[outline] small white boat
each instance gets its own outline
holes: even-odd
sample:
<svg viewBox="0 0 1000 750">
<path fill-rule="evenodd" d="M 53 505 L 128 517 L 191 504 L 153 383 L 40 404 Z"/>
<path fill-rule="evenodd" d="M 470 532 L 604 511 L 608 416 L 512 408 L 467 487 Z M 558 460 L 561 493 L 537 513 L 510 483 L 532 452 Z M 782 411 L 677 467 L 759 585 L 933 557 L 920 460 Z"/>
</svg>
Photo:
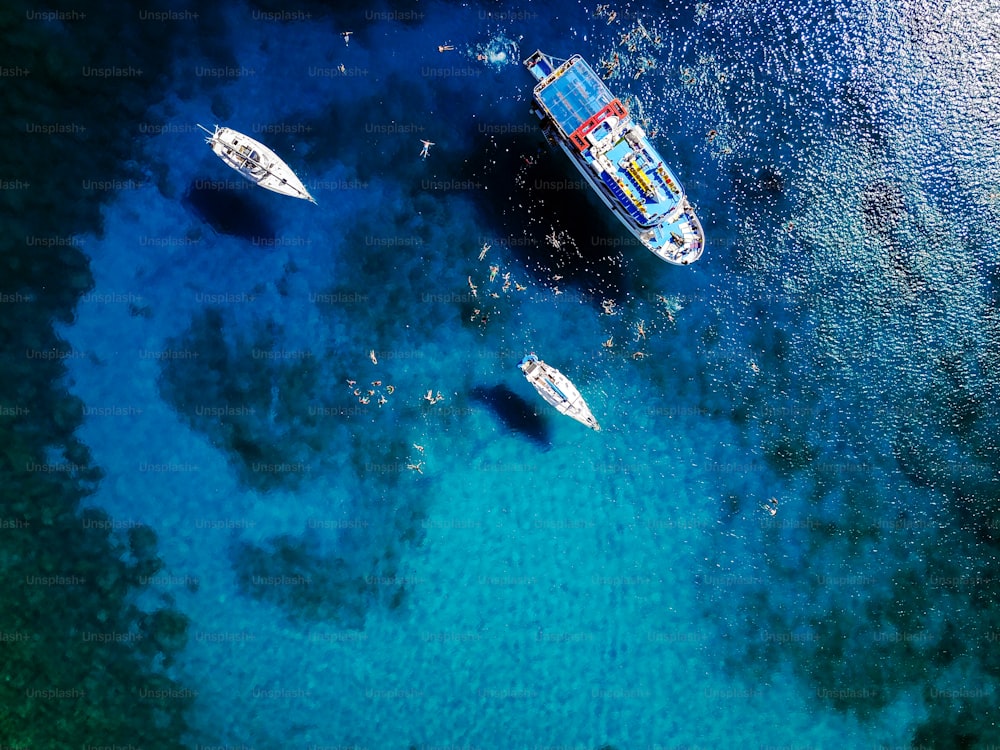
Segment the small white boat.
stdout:
<svg viewBox="0 0 1000 750">
<path fill-rule="evenodd" d="M 315 200 L 289 166 L 270 149 L 254 139 L 230 128 L 215 126 L 214 132 L 200 125 L 197 126 L 210 135 L 206 140 L 216 155 L 245 178 L 263 188 L 285 195 L 307 200 L 315 204 Z"/>
<path fill-rule="evenodd" d="M 526 378 L 546 401 L 562 413 L 597 431 L 601 428 L 580 393 L 570 380 L 558 370 L 541 361 L 535 354 L 529 354 L 522 359 L 518 366 Z"/>
</svg>

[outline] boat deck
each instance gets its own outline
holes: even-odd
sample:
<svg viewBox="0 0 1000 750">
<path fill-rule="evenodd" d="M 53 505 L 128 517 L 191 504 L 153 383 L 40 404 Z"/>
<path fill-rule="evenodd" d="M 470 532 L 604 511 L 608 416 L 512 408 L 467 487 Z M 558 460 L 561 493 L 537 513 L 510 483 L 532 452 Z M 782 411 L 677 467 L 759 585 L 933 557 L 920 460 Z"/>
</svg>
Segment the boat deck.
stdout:
<svg viewBox="0 0 1000 750">
<path fill-rule="evenodd" d="M 585 61 L 579 55 L 575 55 L 554 71 L 555 76 L 538 84 L 535 89 L 536 100 L 556 127 L 568 138 L 593 116 L 615 101 L 615 97 Z M 532 71 L 534 75 L 544 72 L 541 66 L 550 71 L 552 64 L 550 60 L 540 60 Z"/>
</svg>

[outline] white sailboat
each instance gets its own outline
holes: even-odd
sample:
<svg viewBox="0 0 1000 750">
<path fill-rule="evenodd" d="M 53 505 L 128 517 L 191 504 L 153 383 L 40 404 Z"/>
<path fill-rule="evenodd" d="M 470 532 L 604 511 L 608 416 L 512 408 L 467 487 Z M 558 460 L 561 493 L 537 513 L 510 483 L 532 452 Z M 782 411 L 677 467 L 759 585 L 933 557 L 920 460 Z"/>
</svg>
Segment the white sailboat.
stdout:
<svg viewBox="0 0 1000 750">
<path fill-rule="evenodd" d="M 253 138 L 234 130 L 216 125 L 214 132 L 200 125 L 197 126 L 210 135 L 206 140 L 216 155 L 245 178 L 263 188 L 285 195 L 307 200 L 315 204 L 315 200 L 289 166 L 270 149 Z"/>
<path fill-rule="evenodd" d="M 543 362 L 534 354 L 529 354 L 522 359 L 518 366 L 526 378 L 546 401 L 562 413 L 597 431 L 601 428 L 580 393 L 571 381 L 557 369 Z"/>
</svg>

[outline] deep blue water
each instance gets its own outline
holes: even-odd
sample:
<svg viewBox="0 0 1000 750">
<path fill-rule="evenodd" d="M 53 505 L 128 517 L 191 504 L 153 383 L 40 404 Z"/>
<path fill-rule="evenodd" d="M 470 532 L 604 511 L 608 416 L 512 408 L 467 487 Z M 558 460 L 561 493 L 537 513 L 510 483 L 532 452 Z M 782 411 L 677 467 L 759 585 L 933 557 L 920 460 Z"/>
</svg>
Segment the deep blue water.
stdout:
<svg viewBox="0 0 1000 750">
<path fill-rule="evenodd" d="M 1000 747 L 996 708 L 998 425 L 997 223 L 1000 194 L 998 15 L 985 4 L 858 3 L 542 5 L 428 3 L 355 9 L 226 4 L 139 16 L 97 67 L 130 66 L 131 28 L 164 40 L 164 54 L 142 72 L 107 73 L 106 92 L 123 91 L 116 126 L 130 137 L 128 159 L 87 175 L 90 185 L 45 184 L 51 199 L 100 205 L 100 221 L 49 228 L 87 259 L 94 284 L 55 329 L 68 345 L 62 386 L 81 401 L 79 437 L 105 475 L 83 505 L 107 511 L 118 534 L 146 525 L 155 531 L 164 568 L 142 580 L 139 609 L 164 600 L 190 620 L 184 645 L 152 666 L 188 690 L 186 746 L 277 748 L 767 748 Z M 647 252 L 583 189 L 564 154 L 547 146 L 529 109 L 532 80 L 519 62 L 535 50 L 620 62 L 608 85 L 640 115 L 696 206 L 708 237 L 704 258 L 689 268 L 669 267 Z M 319 205 L 271 194 L 245 183 L 206 148 L 196 124 L 224 124 L 266 142 L 303 178 Z M 547 408 L 515 366 L 531 350 L 573 378 L 604 428 L 597 434 Z M 88 19 L 24 19 L 32 30 L 71 48 L 101 35 L 100 13 Z M 102 134 L 38 132 L 101 153 Z M 64 115 L 24 114 L 26 123 L 71 124 Z M 420 159 L 421 138 L 436 144 Z"/>
</svg>

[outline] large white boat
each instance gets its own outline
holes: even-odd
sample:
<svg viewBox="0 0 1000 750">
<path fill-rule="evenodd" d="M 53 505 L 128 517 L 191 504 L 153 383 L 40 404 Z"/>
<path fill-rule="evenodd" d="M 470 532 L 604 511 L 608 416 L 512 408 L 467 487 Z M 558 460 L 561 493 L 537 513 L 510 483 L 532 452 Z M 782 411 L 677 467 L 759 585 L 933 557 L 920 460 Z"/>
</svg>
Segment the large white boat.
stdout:
<svg viewBox="0 0 1000 750">
<path fill-rule="evenodd" d="M 216 155 L 245 178 L 263 188 L 285 195 L 307 200 L 315 204 L 315 200 L 289 166 L 270 149 L 254 139 L 230 128 L 215 126 L 214 132 L 198 124 L 200 128 L 210 135 L 206 140 Z"/>
<path fill-rule="evenodd" d="M 527 379 L 545 400 L 559 411 L 596 431 L 600 431 L 600 426 L 578 390 L 570 380 L 558 370 L 543 362 L 534 354 L 529 354 L 522 359 L 518 366 Z"/>
<path fill-rule="evenodd" d="M 535 112 L 543 122 L 544 130 L 565 152 L 602 201 L 643 245 L 664 261 L 680 265 L 692 263 L 702 255 L 706 241 L 701 224 L 677 177 L 665 163 L 641 127 L 585 61 L 577 54 L 563 61 L 536 50 L 524 63 L 537 82 L 533 91 Z"/>
</svg>

